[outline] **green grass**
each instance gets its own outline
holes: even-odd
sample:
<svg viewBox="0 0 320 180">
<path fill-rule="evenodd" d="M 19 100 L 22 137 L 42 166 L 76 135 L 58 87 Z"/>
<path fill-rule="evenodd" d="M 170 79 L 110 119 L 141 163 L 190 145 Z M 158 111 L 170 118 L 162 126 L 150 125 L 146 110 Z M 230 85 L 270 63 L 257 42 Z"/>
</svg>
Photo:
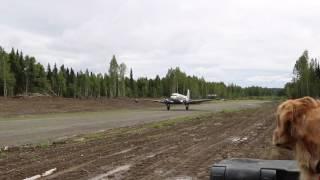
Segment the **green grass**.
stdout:
<svg viewBox="0 0 320 180">
<path fill-rule="evenodd" d="M 73 141 L 71 142 L 81 143 L 88 142 L 88 141 L 101 139 L 108 138 L 110 137 L 119 135 L 124 136 L 135 134 L 140 134 L 151 128 L 156 129 L 160 129 L 165 128 L 172 127 L 178 124 L 179 123 L 190 121 L 199 120 L 204 119 L 210 115 L 212 115 L 212 113 L 206 113 L 202 114 L 196 114 L 191 116 L 185 117 L 179 117 L 161 121 L 157 122 L 148 123 L 146 124 L 133 126 L 129 127 L 125 127 L 112 129 L 102 132 L 91 133 L 77 136 L 69 140 Z"/>
<path fill-rule="evenodd" d="M 224 109 L 219 112 L 221 113 L 229 113 L 238 112 L 242 110 L 234 109 Z"/>
<path fill-rule="evenodd" d="M 214 113 L 204 113 L 202 114 L 198 114 L 190 116 L 184 117 L 179 117 L 171 119 L 161 121 L 148 124 L 144 125 L 147 127 L 156 128 L 156 129 L 169 127 L 174 126 L 179 123 L 191 121 L 204 119 L 204 118 L 208 117 Z"/>
<path fill-rule="evenodd" d="M 5 158 L 7 155 L 7 153 L 2 151 L 0 151 L 0 159 Z"/>
<path fill-rule="evenodd" d="M 54 143 L 51 142 L 43 142 L 37 145 L 36 146 L 36 147 L 41 148 L 43 149 L 48 148 Z"/>
</svg>

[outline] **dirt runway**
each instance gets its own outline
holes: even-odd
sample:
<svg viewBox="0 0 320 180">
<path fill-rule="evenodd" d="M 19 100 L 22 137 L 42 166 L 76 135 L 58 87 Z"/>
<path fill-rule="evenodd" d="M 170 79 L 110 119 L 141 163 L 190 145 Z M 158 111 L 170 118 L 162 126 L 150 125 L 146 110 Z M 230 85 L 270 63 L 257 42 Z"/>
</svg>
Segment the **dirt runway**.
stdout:
<svg viewBox="0 0 320 180">
<path fill-rule="evenodd" d="M 0 117 L 0 147 L 16 145 L 46 143 L 70 137 L 75 135 L 89 133 L 115 128 L 124 127 L 158 121 L 208 112 L 216 112 L 224 110 L 229 110 L 249 108 L 253 108 L 258 106 L 264 101 L 234 101 L 218 102 L 198 105 L 190 106 L 190 111 L 185 111 L 183 106 L 174 106 L 171 111 L 165 110 L 165 105 L 153 107 L 150 103 L 146 102 L 137 103 L 137 106 L 130 101 L 125 106 L 125 100 L 120 101 L 118 100 L 103 101 L 103 104 L 95 101 L 89 101 L 69 100 L 62 99 L 57 101 L 49 101 L 48 110 L 44 111 L 44 108 L 32 111 L 32 107 L 23 114 L 18 115 L 12 111 L 10 117 L 4 116 Z M 70 103 L 68 108 L 59 107 L 62 103 L 60 101 Z M 74 112 L 75 109 L 82 110 L 86 109 L 86 105 L 90 112 Z M 112 106 L 113 102 L 116 106 L 123 105 L 117 109 L 107 108 L 108 106 Z M 49 114 L 44 112 L 49 112 L 51 106 L 59 106 L 50 110 Z M 31 105 L 36 104 L 36 102 L 26 102 Z M 24 102 L 22 100 L 20 105 L 22 108 Z M 61 113 L 61 109 L 66 112 Z M 100 109 L 103 107 L 107 109 Z M 94 112 L 94 110 L 100 110 Z M 14 101 L 15 103 L 20 104 Z"/>
<path fill-rule="evenodd" d="M 266 103 L 258 108 L 233 112 L 224 112 L 202 115 L 196 117 L 180 118 L 172 120 L 157 122 L 125 128 L 119 128 L 100 133 L 76 137 L 62 144 L 56 144 L 46 147 L 41 146 L 35 147 L 12 149 L 1 154 L 0 163 L 0 179 L 21 179 L 39 174 L 54 168 L 58 168 L 53 174 L 43 179 L 133 179 L 137 180 L 178 179 L 209 179 L 209 167 L 214 163 L 225 158 L 237 158 L 241 157 L 269 159 L 291 159 L 292 155 L 286 151 L 280 151 L 271 145 L 271 138 L 275 123 L 274 117 L 275 103 Z"/>
</svg>

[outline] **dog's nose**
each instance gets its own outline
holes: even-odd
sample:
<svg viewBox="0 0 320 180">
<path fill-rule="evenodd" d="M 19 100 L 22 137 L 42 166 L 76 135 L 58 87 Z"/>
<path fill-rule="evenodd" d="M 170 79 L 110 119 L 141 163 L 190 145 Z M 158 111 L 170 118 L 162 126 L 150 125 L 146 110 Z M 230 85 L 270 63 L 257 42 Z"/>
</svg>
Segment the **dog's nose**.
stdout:
<svg viewBox="0 0 320 180">
<path fill-rule="evenodd" d="M 275 146 L 280 147 L 281 147 L 281 144 L 277 143 L 276 142 Z"/>
<path fill-rule="evenodd" d="M 292 150 L 292 148 L 289 144 L 285 144 L 277 143 L 274 145 L 280 148 L 289 149 L 287 150 Z M 320 165 L 319 164 L 319 166 L 320 166 Z"/>
<path fill-rule="evenodd" d="M 320 171 L 320 161 L 318 160 L 316 167 L 315 171 L 316 169 L 316 173 L 318 173 L 319 175 Z"/>
<path fill-rule="evenodd" d="M 285 145 L 277 142 L 276 144 L 275 142 L 275 146 L 283 148 L 284 146 L 285 148 Z"/>
</svg>

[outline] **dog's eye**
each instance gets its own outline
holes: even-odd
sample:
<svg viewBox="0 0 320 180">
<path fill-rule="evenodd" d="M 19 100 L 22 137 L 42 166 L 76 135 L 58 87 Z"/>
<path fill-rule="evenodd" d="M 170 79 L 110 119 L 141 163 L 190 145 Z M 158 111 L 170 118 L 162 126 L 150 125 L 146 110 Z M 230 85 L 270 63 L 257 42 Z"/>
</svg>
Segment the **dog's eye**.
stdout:
<svg viewBox="0 0 320 180">
<path fill-rule="evenodd" d="M 286 121 L 285 125 L 284 129 L 285 127 L 285 132 L 289 132 L 292 133 L 291 130 L 292 130 L 291 126 L 291 122 L 290 121 Z"/>
</svg>

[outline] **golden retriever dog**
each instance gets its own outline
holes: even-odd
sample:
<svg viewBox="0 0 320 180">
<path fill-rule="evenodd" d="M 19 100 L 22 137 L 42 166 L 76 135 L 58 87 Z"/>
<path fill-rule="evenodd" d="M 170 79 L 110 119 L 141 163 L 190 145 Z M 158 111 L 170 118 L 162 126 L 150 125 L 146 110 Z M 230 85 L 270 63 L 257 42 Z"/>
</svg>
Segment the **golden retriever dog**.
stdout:
<svg viewBox="0 0 320 180">
<path fill-rule="evenodd" d="M 292 100 L 288 100 L 279 105 L 277 109 L 276 115 L 276 119 L 277 123 L 276 128 L 273 134 L 273 144 L 279 147 L 289 149 L 294 151 L 295 157 L 297 161 L 300 168 L 300 180 L 319 180 L 320 174 L 320 101 L 314 99 L 310 97 L 305 97 L 298 99 Z"/>
</svg>

